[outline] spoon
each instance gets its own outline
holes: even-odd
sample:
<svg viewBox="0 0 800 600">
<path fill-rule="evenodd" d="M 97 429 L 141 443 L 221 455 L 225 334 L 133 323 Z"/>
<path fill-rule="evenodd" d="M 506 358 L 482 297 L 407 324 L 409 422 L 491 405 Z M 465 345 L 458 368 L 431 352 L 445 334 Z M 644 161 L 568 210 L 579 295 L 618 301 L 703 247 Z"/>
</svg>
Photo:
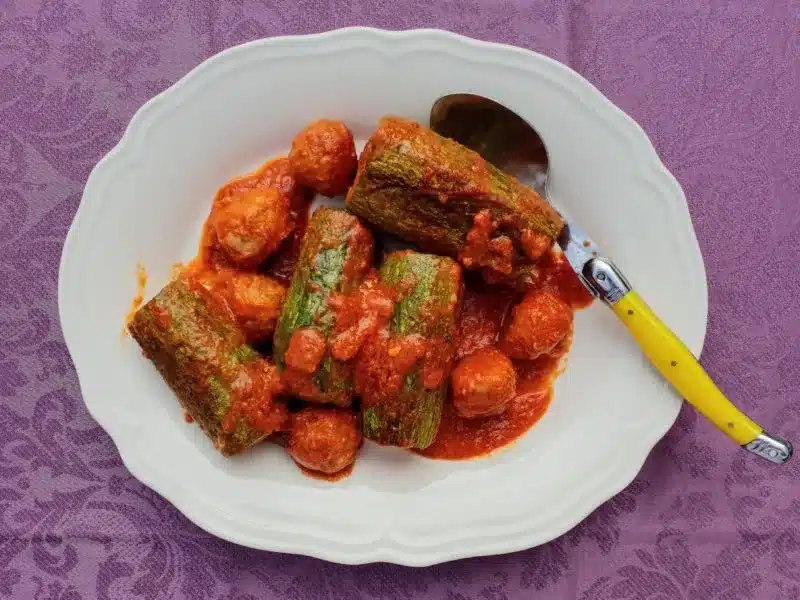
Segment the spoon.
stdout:
<svg viewBox="0 0 800 600">
<path fill-rule="evenodd" d="M 620 270 L 577 225 L 565 220 L 565 225 L 557 240 L 569 263 L 587 289 L 612 309 L 655 367 L 676 391 L 717 427 L 745 449 L 773 463 L 784 464 L 792 456 L 792 445 L 780 437 L 771 435 L 732 404 L 712 380 L 691 352 L 657 316 L 631 286 Z M 433 130 L 474 150 L 494 165 L 526 181 L 543 197 L 547 199 L 548 156 L 544 142 L 535 129 L 517 114 L 500 104 L 485 97 L 469 94 L 451 94 L 438 99 L 431 108 L 430 125 Z"/>
</svg>

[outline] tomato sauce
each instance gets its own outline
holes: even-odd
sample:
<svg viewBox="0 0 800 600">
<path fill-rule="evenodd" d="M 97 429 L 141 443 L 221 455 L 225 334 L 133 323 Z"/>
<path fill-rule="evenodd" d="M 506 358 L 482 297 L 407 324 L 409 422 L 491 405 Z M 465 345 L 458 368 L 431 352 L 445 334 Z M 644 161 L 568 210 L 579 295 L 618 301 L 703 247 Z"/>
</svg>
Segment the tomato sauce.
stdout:
<svg viewBox="0 0 800 600">
<path fill-rule="evenodd" d="M 487 455 L 508 445 L 523 435 L 541 418 L 548 408 L 552 395 L 552 389 L 548 387 L 544 391 L 519 394 L 508 404 L 504 413 L 497 416 L 480 419 L 464 419 L 459 416 L 450 402 L 445 404 L 437 437 L 432 445 L 417 453 L 428 458 L 456 460 L 468 459 Z"/>
<path fill-rule="evenodd" d="M 371 338 L 364 344 L 355 367 L 354 378 L 355 392 L 360 395 L 364 407 L 368 408 L 380 404 L 387 404 L 395 400 L 405 377 L 418 361 L 426 355 L 426 340 L 418 335 L 390 336 L 386 329 Z"/>
<path fill-rule="evenodd" d="M 464 292 L 461 316 L 458 325 L 455 350 L 455 359 L 459 360 L 479 349 L 494 345 L 497 341 L 503 325 L 514 299 L 514 294 L 498 294 L 496 290 L 483 290 L 476 286 L 468 285 Z"/>
<path fill-rule="evenodd" d="M 580 280 L 563 254 L 552 251 L 543 256 L 539 264 L 542 271 L 542 284 L 555 290 L 574 310 L 588 307 L 592 303 L 593 297 Z"/>
<path fill-rule="evenodd" d="M 291 280 L 294 270 L 300 256 L 300 251 L 307 227 L 310 209 L 310 204 L 298 208 L 295 213 L 295 229 L 281 245 L 276 252 L 267 262 L 262 270 L 265 274 L 273 277 L 288 285 Z"/>
<path fill-rule="evenodd" d="M 291 338 L 284 359 L 287 368 L 306 375 L 312 374 L 317 370 L 326 350 L 326 340 L 322 333 L 313 327 L 306 327 L 295 330 Z"/>
<path fill-rule="evenodd" d="M 513 271 L 514 249 L 513 244 L 510 238 L 504 235 L 493 237 L 498 225 L 492 221 L 490 210 L 484 209 L 475 215 L 472 227 L 466 237 L 466 243 L 459 253 L 459 260 L 466 268 L 471 269 L 478 267 L 483 267 L 489 270 L 492 274 L 508 275 Z"/>
<path fill-rule="evenodd" d="M 336 312 L 336 320 L 331 342 L 331 354 L 336 360 L 345 361 L 353 359 L 367 340 L 387 325 L 393 313 L 397 294 L 390 288 L 379 281 L 374 271 L 368 275 L 356 291 L 347 295 L 332 294 L 327 303 Z"/>
<path fill-rule="evenodd" d="M 437 459 L 461 460 L 484 456 L 511 444 L 534 426 L 546 411 L 552 398 L 552 387 L 563 366 L 572 341 L 572 332 L 550 352 L 531 361 L 513 360 L 517 376 L 516 396 L 511 400 L 503 414 L 484 418 L 465 419 L 458 415 L 451 401 L 446 400 L 437 437 L 431 446 L 418 452 L 422 456 Z M 456 356 L 458 360 L 481 348 L 492 346 L 497 342 L 510 308 L 518 300 L 511 294 L 498 294 L 496 289 L 484 291 L 474 284 L 465 289 L 462 313 L 456 343 Z M 550 251 L 540 260 L 541 284 L 553 290 L 575 309 L 584 308 L 591 303 L 592 297 L 574 273 L 563 255 Z"/>
<path fill-rule="evenodd" d="M 250 363 L 246 366 L 248 377 L 241 381 L 235 381 L 231 387 L 230 407 L 222 420 L 222 428 L 225 433 L 234 433 L 241 418 L 245 421 L 250 428 L 269 433 L 280 429 L 289 417 L 288 409 L 284 403 L 274 401 L 275 396 L 281 392 L 280 377 L 276 369 L 263 360 L 258 360 Z"/>
</svg>

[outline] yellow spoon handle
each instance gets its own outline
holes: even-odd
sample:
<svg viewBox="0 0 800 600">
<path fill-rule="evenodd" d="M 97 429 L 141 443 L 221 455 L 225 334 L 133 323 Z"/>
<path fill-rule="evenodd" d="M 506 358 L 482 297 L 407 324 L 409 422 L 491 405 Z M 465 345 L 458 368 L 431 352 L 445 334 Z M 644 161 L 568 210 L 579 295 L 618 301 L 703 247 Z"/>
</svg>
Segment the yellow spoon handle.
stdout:
<svg viewBox="0 0 800 600">
<path fill-rule="evenodd" d="M 792 453 L 791 445 L 782 439 L 768 434 L 757 424 L 733 405 L 716 385 L 690 351 L 679 339 L 655 314 L 635 291 L 628 291 L 621 297 L 609 305 L 656 368 L 688 402 L 715 425 L 740 445 L 766 459 L 779 464 L 787 461 Z"/>
</svg>

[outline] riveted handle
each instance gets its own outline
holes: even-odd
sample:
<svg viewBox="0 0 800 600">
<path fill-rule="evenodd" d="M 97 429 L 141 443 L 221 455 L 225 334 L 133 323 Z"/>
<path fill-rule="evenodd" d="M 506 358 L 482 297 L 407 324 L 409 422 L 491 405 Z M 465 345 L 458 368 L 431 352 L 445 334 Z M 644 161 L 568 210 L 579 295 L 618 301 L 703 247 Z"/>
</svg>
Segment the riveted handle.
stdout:
<svg viewBox="0 0 800 600">
<path fill-rule="evenodd" d="M 655 314 L 635 291 L 629 291 L 609 304 L 654 366 L 690 404 L 739 445 L 765 459 L 778 464 L 786 462 L 792 455 L 792 445 L 783 439 L 767 434 L 760 426 L 741 411 L 728 399 L 713 381 L 690 351 L 679 339 Z"/>
</svg>

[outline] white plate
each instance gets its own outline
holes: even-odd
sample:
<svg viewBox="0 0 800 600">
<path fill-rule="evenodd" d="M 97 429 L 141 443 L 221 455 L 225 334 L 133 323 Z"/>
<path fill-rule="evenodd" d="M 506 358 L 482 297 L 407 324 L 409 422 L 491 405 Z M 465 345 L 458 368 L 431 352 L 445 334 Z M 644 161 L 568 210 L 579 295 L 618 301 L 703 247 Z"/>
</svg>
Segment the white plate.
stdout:
<svg viewBox="0 0 800 600">
<path fill-rule="evenodd" d="M 64 335 L 77 369 L 86 406 L 115 442 L 128 469 L 205 530 L 228 540 L 256 548 L 306 554 L 343 563 L 386 561 L 410 565 L 425 565 L 463 557 L 514 551 L 544 543 L 567 531 L 633 479 L 653 445 L 664 435 L 678 414 L 680 401 L 648 366 L 609 311 L 598 305 L 578 314 L 568 369 L 558 380 L 553 404 L 539 424 L 510 449 L 486 459 L 467 462 L 430 461 L 402 451 L 366 445 L 352 476 L 336 485 L 305 478 L 280 448 L 266 445 L 233 460 L 219 457 L 197 427 L 187 425 L 173 395 L 131 340 L 120 340 L 123 320 L 135 291 L 135 265 L 140 261 L 149 271 L 148 295 L 153 295 L 167 280 L 171 264 L 192 258 L 214 191 L 230 177 L 247 172 L 271 156 L 286 152 L 293 136 L 307 121 L 325 116 L 345 120 L 362 140 L 386 112 L 426 121 L 430 104 L 443 93 L 474 92 L 495 98 L 536 125 L 551 152 L 553 202 L 584 227 L 614 257 L 651 305 L 697 354 L 701 350 L 707 318 L 707 294 L 704 267 L 681 187 L 662 165 L 643 131 L 586 81 L 565 66 L 536 53 L 428 30 L 393 33 L 368 29 L 347 29 L 319 35 L 262 40 L 235 47 L 210 59 L 137 111 L 120 143 L 93 169 L 63 250 L 59 282 L 59 307 Z"/>
</svg>

